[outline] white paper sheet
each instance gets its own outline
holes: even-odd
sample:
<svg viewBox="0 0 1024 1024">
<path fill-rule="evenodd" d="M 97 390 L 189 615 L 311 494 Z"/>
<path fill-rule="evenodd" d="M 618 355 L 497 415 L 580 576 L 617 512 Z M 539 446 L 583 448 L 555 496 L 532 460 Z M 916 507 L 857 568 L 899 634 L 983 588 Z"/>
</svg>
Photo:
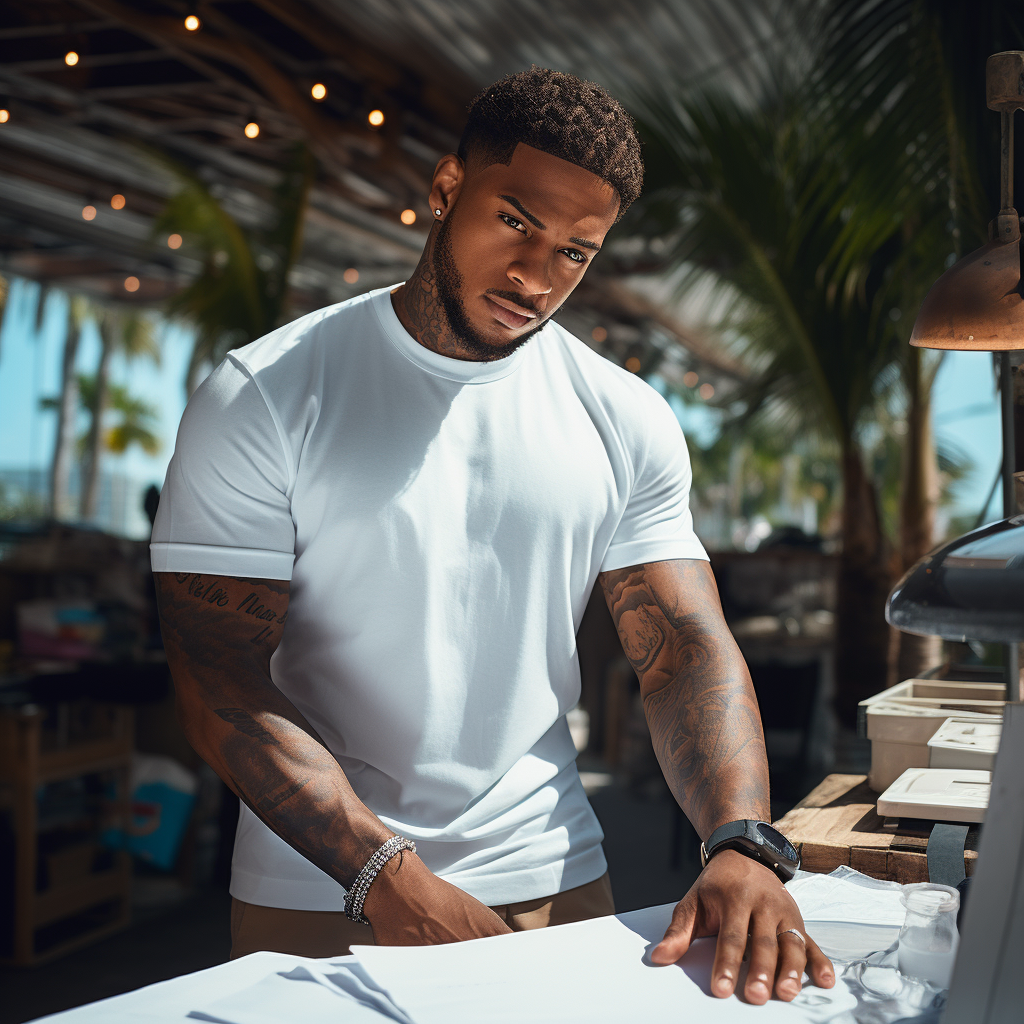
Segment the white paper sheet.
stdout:
<svg viewBox="0 0 1024 1024">
<path fill-rule="evenodd" d="M 624 915 L 443 946 L 423 947 L 354 946 L 353 953 L 371 976 L 417 1024 L 619 1024 L 650 1019 L 685 1020 L 691 1024 L 704 1020 L 718 1024 L 777 1024 L 801 1019 L 778 1003 L 754 1007 L 734 996 L 722 1001 L 709 995 L 709 982 L 714 953 L 714 940 L 698 940 L 679 966 L 651 966 L 648 953 L 662 937 L 669 922 L 674 903 Z"/>
<path fill-rule="evenodd" d="M 205 1005 L 189 1013 L 190 1018 L 220 1024 L 281 1024 L 294 1018 L 298 1009 L 305 1024 L 384 1024 L 388 1021 L 411 1024 L 366 975 L 358 963 L 306 960 L 293 968 L 272 973 L 250 987 Z"/>
</svg>

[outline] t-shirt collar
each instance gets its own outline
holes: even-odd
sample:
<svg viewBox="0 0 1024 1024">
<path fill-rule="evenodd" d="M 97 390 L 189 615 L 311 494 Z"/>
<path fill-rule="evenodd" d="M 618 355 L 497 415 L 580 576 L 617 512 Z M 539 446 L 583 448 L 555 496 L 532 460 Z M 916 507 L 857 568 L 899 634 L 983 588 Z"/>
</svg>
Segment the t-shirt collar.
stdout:
<svg viewBox="0 0 1024 1024">
<path fill-rule="evenodd" d="M 398 350 L 409 360 L 431 374 L 462 383 L 484 383 L 500 379 L 516 371 L 526 346 L 522 345 L 506 358 L 489 361 L 475 361 L 456 359 L 433 351 L 422 345 L 408 333 L 395 312 L 391 299 L 391 292 L 399 285 L 394 285 L 379 290 L 371 299 L 385 333 Z"/>
</svg>

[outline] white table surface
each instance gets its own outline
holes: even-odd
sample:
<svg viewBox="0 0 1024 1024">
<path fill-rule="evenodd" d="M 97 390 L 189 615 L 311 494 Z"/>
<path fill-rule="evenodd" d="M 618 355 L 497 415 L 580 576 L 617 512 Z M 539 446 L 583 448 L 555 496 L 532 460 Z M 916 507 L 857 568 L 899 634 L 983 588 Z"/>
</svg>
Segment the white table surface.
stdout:
<svg viewBox="0 0 1024 1024">
<path fill-rule="evenodd" d="M 293 955 L 267 952 L 260 952 L 210 968 L 168 980 L 90 1004 L 37 1019 L 55 1024 L 182 1024 L 196 1021 L 189 1014 L 243 991 L 275 972 L 287 972 L 301 965 L 354 962 L 355 957 L 312 960 Z M 851 921 L 852 911 L 847 908 L 841 921 L 807 921 L 807 931 L 830 956 L 851 960 L 888 947 L 895 942 L 900 926 L 891 918 L 886 921 Z M 302 1020 L 302 1005 L 296 1005 L 293 1020 Z M 342 1024 L 348 1014 L 339 1011 L 338 1022 Z"/>
</svg>

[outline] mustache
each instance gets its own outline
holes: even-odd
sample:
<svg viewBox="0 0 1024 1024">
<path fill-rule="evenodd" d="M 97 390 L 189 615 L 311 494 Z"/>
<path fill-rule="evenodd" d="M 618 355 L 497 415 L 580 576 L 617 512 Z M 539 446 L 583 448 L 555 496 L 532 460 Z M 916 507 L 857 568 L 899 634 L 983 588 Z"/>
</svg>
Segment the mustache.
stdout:
<svg viewBox="0 0 1024 1024">
<path fill-rule="evenodd" d="M 503 290 L 491 288 L 486 290 L 485 294 L 490 294 L 514 303 L 520 307 L 539 316 L 546 315 L 543 311 L 517 293 L 509 290 Z"/>
</svg>

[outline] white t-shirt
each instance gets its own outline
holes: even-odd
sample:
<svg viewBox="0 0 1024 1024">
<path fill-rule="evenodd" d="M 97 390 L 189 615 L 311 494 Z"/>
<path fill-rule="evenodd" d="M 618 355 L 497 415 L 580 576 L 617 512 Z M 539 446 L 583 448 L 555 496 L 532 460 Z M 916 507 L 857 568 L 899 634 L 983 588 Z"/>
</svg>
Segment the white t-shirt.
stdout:
<svg viewBox="0 0 1024 1024">
<path fill-rule="evenodd" d="M 690 466 L 681 428 L 665 401 L 643 381 L 606 360 L 552 322 L 508 358 L 486 363 L 451 359 L 424 348 L 403 329 L 384 288 L 306 316 L 229 355 L 192 397 L 182 420 L 153 531 L 153 570 L 291 579 L 289 618 L 270 668 L 274 682 L 324 739 L 359 796 L 390 829 L 414 840 L 427 866 L 486 904 L 499 905 L 551 895 L 596 879 L 606 870 L 599 827 L 580 783 L 565 713 L 579 700 L 580 684 L 575 635 L 599 571 L 657 560 L 706 557 L 688 513 Z M 342 910 L 344 889 L 284 842 L 243 805 L 233 859 L 231 893 L 247 903 L 295 909 Z"/>
</svg>

